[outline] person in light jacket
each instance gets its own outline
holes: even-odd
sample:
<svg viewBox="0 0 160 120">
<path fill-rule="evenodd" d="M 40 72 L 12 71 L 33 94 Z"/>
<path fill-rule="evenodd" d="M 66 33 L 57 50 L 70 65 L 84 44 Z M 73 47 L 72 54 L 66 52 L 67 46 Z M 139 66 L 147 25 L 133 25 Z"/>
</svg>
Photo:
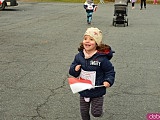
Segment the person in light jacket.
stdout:
<svg viewBox="0 0 160 120">
<path fill-rule="evenodd" d="M 136 0 L 131 0 L 132 5 L 132 9 L 135 9 L 135 4 Z"/>
</svg>

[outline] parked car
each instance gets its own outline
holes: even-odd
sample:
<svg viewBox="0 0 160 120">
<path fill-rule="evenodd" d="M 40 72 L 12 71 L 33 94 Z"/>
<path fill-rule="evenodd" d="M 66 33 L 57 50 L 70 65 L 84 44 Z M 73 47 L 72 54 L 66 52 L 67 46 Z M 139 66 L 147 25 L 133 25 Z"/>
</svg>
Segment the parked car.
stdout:
<svg viewBox="0 0 160 120">
<path fill-rule="evenodd" d="M 0 10 L 6 9 L 5 8 L 5 7 L 16 6 L 18 5 L 17 0 L 0 0 Z"/>
</svg>

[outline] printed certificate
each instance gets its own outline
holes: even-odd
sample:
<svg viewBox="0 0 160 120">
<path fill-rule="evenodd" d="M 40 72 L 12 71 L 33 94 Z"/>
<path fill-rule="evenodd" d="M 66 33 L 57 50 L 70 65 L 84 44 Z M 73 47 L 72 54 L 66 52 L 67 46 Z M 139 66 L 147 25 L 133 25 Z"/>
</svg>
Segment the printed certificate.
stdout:
<svg viewBox="0 0 160 120">
<path fill-rule="evenodd" d="M 85 71 L 82 69 L 81 68 L 81 72 L 79 77 L 86 80 L 90 80 L 91 81 L 93 86 L 95 86 L 96 72 L 97 71 Z"/>
</svg>

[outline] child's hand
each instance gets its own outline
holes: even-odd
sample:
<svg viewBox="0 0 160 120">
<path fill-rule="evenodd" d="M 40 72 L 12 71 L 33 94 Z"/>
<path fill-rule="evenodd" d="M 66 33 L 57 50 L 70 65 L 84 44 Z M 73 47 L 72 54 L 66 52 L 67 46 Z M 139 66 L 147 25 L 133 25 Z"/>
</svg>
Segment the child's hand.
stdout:
<svg viewBox="0 0 160 120">
<path fill-rule="evenodd" d="M 96 6 L 95 6 L 94 11 L 95 13 L 98 7 Z"/>
<path fill-rule="evenodd" d="M 109 83 L 105 81 L 104 83 L 103 81 L 103 85 L 107 88 L 111 87 L 110 86 L 110 84 Z"/>
<path fill-rule="evenodd" d="M 79 71 L 81 67 L 81 65 L 77 65 L 75 68 L 75 71 Z"/>
</svg>

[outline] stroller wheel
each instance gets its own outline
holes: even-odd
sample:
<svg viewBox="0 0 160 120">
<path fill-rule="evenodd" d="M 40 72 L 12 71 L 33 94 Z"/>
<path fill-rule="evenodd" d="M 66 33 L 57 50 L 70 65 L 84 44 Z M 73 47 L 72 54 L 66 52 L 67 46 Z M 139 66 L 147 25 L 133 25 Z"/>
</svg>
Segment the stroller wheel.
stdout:
<svg viewBox="0 0 160 120">
<path fill-rule="evenodd" d="M 113 17 L 112 25 L 114 25 L 114 19 Z"/>
<path fill-rule="evenodd" d="M 128 17 L 127 19 L 127 27 L 128 25 Z"/>
<path fill-rule="evenodd" d="M 115 22 L 115 18 L 113 18 L 112 24 L 114 27 Z"/>
</svg>

